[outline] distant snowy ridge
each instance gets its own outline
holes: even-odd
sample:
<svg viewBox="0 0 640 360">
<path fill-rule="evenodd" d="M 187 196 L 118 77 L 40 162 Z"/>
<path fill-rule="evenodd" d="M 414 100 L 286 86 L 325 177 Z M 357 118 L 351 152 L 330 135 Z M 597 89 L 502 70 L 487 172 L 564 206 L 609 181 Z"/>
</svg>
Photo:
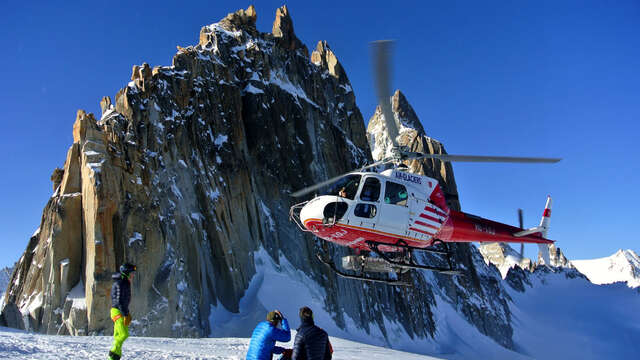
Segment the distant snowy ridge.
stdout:
<svg viewBox="0 0 640 360">
<path fill-rule="evenodd" d="M 609 284 L 617 282 L 626 282 L 627 286 L 631 288 L 635 288 L 640 287 L 640 257 L 632 250 L 624 250 L 620 249 L 614 254 L 608 257 L 586 260 L 573 260 L 570 262 L 594 284 Z"/>
<path fill-rule="evenodd" d="M 13 271 L 13 267 L 6 267 L 2 269 L 0 269 L 0 308 L 4 302 L 4 294 L 7 288 L 11 276 Z"/>
</svg>

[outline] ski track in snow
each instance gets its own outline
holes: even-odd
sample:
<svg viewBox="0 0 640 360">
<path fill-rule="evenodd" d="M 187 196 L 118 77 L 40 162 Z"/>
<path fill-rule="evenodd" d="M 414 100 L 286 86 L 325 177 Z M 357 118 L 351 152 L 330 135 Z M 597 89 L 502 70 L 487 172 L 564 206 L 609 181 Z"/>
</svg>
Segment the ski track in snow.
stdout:
<svg viewBox="0 0 640 360">
<path fill-rule="evenodd" d="M 35 334 L 8 328 L 0 327 L 0 359 L 105 359 L 111 345 L 112 338 L 108 336 L 94 336 L 78 337 Z M 131 337 L 123 344 L 123 359 L 232 359 L 237 360 L 244 359 L 249 345 L 249 338 L 211 338 L 189 339 L 136 337 Z M 330 337 L 334 350 L 333 359 L 353 360 L 358 359 L 394 360 L 398 359 L 415 360 L 427 360 L 436 358 L 393 350 Z M 284 347 L 290 348 L 294 345 L 291 339 Z M 296 336 L 294 330 L 292 332 L 292 339 Z"/>
</svg>

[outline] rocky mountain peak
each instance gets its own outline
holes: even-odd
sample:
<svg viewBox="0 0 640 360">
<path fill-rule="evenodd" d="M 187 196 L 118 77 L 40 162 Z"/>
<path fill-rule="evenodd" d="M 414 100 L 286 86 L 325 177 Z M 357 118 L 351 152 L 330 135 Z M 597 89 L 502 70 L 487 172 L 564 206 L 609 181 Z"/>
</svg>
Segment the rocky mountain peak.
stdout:
<svg viewBox="0 0 640 360">
<path fill-rule="evenodd" d="M 626 282 L 627 286 L 634 288 L 640 288 L 640 257 L 632 250 L 620 250 L 608 257 L 586 260 L 572 260 L 571 263 L 592 282 L 596 284 L 608 284 L 618 282 Z"/>
<path fill-rule="evenodd" d="M 560 267 L 573 268 L 573 266 L 566 256 L 564 254 L 561 249 L 554 244 L 548 244 L 550 259 L 551 264 L 548 264 L 553 267 Z M 539 252 L 538 255 L 538 263 L 543 265 L 544 260 Z"/>
<path fill-rule="evenodd" d="M 254 6 L 250 5 L 247 9 L 241 9 L 233 13 L 230 13 L 218 23 L 229 30 L 235 30 L 241 28 L 251 28 L 255 29 L 255 26 L 257 18 L 257 14 Z"/>
<path fill-rule="evenodd" d="M 308 50 L 296 36 L 294 30 L 293 22 L 288 9 L 285 4 L 283 6 L 277 9 L 275 18 L 272 29 L 273 36 L 278 39 L 278 43 L 283 47 L 290 50 L 295 50 L 300 48 L 304 48 L 304 50 L 308 55 Z"/>
<path fill-rule="evenodd" d="M 414 110 L 404 95 L 400 90 L 396 90 L 394 94 L 391 98 L 392 109 L 394 116 L 394 120 L 398 129 L 398 141 L 403 145 L 411 146 L 410 142 L 420 137 L 427 137 L 422 125 Z M 374 159 L 378 160 L 390 155 L 392 144 L 391 140 L 387 134 L 386 125 L 380 106 L 378 105 L 373 116 L 370 118 L 367 130 L 369 137 L 369 141 Z"/>
<path fill-rule="evenodd" d="M 501 274 L 503 279 L 507 276 L 509 270 L 517 266 L 518 267 L 529 272 L 533 271 L 536 265 L 528 258 L 522 256 L 507 243 L 484 243 L 477 246 L 484 259 L 487 264 L 491 263 L 497 267 Z"/>
<path fill-rule="evenodd" d="M 342 66 L 334 53 L 331 49 L 326 41 L 319 41 L 316 48 L 312 53 L 311 60 L 315 65 L 320 66 L 324 68 L 334 77 L 338 79 L 346 79 L 346 74 Z"/>
<path fill-rule="evenodd" d="M 528 272 L 533 272 L 537 267 L 544 266 L 544 260 L 539 252 L 537 255 L 537 263 L 528 258 L 522 256 L 507 243 L 483 243 L 479 245 L 479 250 L 487 264 L 492 264 L 498 268 L 504 280 L 510 271 L 516 267 Z M 568 260 L 560 248 L 556 247 L 555 244 L 550 244 L 548 247 L 550 262 L 549 267 L 573 269 L 572 262 Z"/>
<path fill-rule="evenodd" d="M 402 127 L 413 129 L 417 131 L 418 135 L 422 136 L 426 136 L 425 131 L 419 119 L 411 105 L 409 103 L 404 94 L 398 89 L 392 97 L 392 108 L 394 113 L 397 114 L 397 118 Z"/>
<path fill-rule="evenodd" d="M 216 33 L 222 32 L 229 36 L 237 36 L 243 31 L 254 36 L 258 36 L 258 31 L 256 28 L 257 13 L 253 5 L 251 5 L 246 9 L 241 9 L 233 13 L 229 13 L 228 15 L 218 22 L 201 28 L 198 46 L 202 49 L 217 49 L 218 46 Z M 181 52 L 193 51 L 193 47 L 183 48 L 178 45 L 178 50 Z"/>
</svg>

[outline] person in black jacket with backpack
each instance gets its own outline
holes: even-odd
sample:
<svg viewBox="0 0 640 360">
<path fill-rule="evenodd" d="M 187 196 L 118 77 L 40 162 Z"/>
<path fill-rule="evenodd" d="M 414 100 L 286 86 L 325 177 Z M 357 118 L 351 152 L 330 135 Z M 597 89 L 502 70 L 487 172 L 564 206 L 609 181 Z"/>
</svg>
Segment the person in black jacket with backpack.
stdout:
<svg viewBox="0 0 640 360">
<path fill-rule="evenodd" d="M 301 325 L 297 330 L 292 353 L 291 360 L 330 360 L 332 357 L 333 350 L 329 341 L 328 334 L 322 329 L 314 324 L 313 313 L 311 309 L 305 306 L 301 308 L 299 313 L 301 321 Z"/>
<path fill-rule="evenodd" d="M 119 273 L 115 273 L 111 276 L 114 281 L 111 292 L 112 307 L 110 313 L 112 319 L 114 323 L 114 340 L 113 345 L 109 353 L 109 360 L 120 360 L 122 353 L 122 345 L 129 335 L 128 328 L 131 322 L 131 315 L 129 311 L 129 305 L 131 298 L 131 282 L 133 274 L 136 270 L 136 266 L 130 263 L 126 263 L 120 266 Z"/>
</svg>

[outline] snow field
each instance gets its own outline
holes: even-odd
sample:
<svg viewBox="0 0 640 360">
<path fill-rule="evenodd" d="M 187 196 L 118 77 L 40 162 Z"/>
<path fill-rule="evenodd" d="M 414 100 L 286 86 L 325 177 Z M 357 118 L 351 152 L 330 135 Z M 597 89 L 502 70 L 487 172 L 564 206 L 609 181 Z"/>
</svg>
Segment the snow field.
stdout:
<svg viewBox="0 0 640 360">
<path fill-rule="evenodd" d="M 0 327 L 0 359 L 32 359 L 36 360 L 49 359 L 106 359 L 113 338 L 106 336 L 95 336 L 79 337 L 32 334 L 17 330 Z M 244 360 L 250 339 L 246 338 L 212 338 L 190 339 L 131 337 L 123 345 L 123 359 L 194 359 L 237 360 Z M 331 337 L 330 339 L 334 348 L 334 359 L 352 360 L 359 359 L 394 360 L 400 359 L 413 360 L 427 360 L 436 358 L 402 352 Z M 293 345 L 293 340 L 284 345 L 290 349 Z M 294 330 L 291 337 L 295 337 Z"/>
</svg>

